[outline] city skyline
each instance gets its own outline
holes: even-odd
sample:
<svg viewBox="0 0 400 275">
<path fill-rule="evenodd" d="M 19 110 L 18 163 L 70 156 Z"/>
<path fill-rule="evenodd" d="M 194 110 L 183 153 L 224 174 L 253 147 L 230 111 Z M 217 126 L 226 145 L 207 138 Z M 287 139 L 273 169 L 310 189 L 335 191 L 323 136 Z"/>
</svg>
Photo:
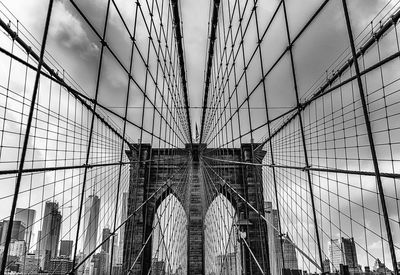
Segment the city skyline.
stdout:
<svg viewBox="0 0 400 275">
<path fill-rule="evenodd" d="M 390 271 L 378 258 L 374 259 L 375 263 L 371 266 L 362 266 L 358 263 L 355 243 L 353 238 L 347 238 L 341 237 L 341 239 L 333 239 L 328 243 L 327 260 L 329 264 L 329 268 L 331 272 L 340 272 L 340 265 L 348 266 L 351 273 L 358 272 L 364 269 L 376 272 L 380 270 L 386 270 Z M 298 268 L 296 247 L 292 245 L 292 241 L 289 236 L 283 234 L 282 241 L 282 246 L 280 245 L 278 211 L 272 208 L 273 202 L 265 202 L 265 206 L 266 218 L 268 219 L 269 243 L 272 244 L 270 257 L 271 265 L 277 267 L 282 265 L 282 252 L 281 247 L 283 247 L 283 255 L 285 258 L 285 268 L 297 270 Z M 66 251 L 72 252 L 73 240 L 60 240 L 56 242 L 59 223 L 62 219 L 57 202 L 46 202 L 45 213 L 42 228 L 39 232 L 37 246 L 43 245 L 40 254 L 46 255 L 46 250 L 51 252 L 49 260 L 64 257 L 71 260 L 71 254 L 67 255 L 61 255 L 61 246 L 64 241 L 67 246 Z M 85 207 L 85 212 L 91 215 L 83 225 L 89 227 L 85 229 L 87 233 L 83 242 L 92 242 L 88 245 L 97 246 L 98 240 L 94 236 L 98 234 L 104 242 L 99 250 L 109 254 L 111 238 L 105 240 L 112 235 L 110 230 L 106 224 L 99 232 L 98 217 L 98 209 L 101 199 L 94 195 L 89 195 Z M 24 247 L 22 252 L 18 252 L 21 256 L 30 252 L 26 250 L 27 244 L 26 240 L 28 228 L 24 226 L 23 220 L 28 218 L 31 214 L 35 215 L 35 211 L 31 209 L 25 209 L 19 208 L 19 213 L 24 213 L 18 216 L 20 220 L 15 219 L 14 223 L 17 229 L 13 231 L 12 235 L 15 241 L 23 241 L 18 247 Z M 218 255 L 217 260 L 221 269 L 223 266 L 221 262 L 230 257 L 223 255 Z M 122 263 L 118 260 L 118 256 L 122 249 L 117 246 L 114 262 L 116 265 Z M 15 255 L 20 248 L 13 246 L 10 251 L 10 255 Z M 2 221 L 1 224 L 2 239 L 7 227 L 3 225 L 6 221 Z M 127 211 L 122 210 L 121 222 L 125 221 Z M 40 232 L 44 232 L 49 231 L 50 226 L 52 228 L 51 232 L 46 234 L 47 238 L 41 236 Z M 125 242 L 116 234 L 117 238 L 116 242 L 120 244 Z M 32 227 L 36 220 L 32 218 L 28 219 Z M 154 223 L 161 230 L 160 223 L 156 219 Z M 124 193 L 123 197 L 124 201 L 128 199 L 128 193 Z M 166 252 L 162 252 L 160 260 L 164 257 Z M 45 264 L 44 261 L 41 261 L 42 270 Z M 154 240 L 155 244 L 159 243 L 156 238 Z M 271 274 L 282 274 L 278 271 Z M 122 202 L 122 205 L 127 206 L 126 202 Z M 125 227 L 123 226 L 120 231 L 123 232 Z M 166 249 L 165 244 L 160 246 Z M 96 234 L 90 231 L 92 228 Z M 93 229 L 96 223 L 96 230 Z M 156 254 L 161 253 L 157 250 Z M 90 266 L 91 270 L 95 267 Z"/>
<path fill-rule="evenodd" d="M 34 219 L 35 210 L 18 208 L 17 218 L 14 221 L 12 237 L 12 241 L 9 252 L 9 256 L 15 256 L 20 259 L 25 263 L 23 267 L 25 271 L 29 270 L 33 271 L 38 270 L 51 270 L 59 272 L 68 271 L 72 268 L 72 262 L 74 250 L 74 240 L 60 239 L 60 233 L 62 217 L 58 202 L 47 201 L 45 204 L 43 218 L 37 217 L 39 221 Z M 100 230 L 96 230 L 99 226 L 98 215 L 101 200 L 97 196 L 89 195 L 87 199 L 86 211 L 89 216 L 84 224 L 88 228 L 84 228 L 84 232 L 89 232 L 92 234 L 85 234 L 85 238 L 79 240 L 82 246 L 85 247 L 84 243 L 87 242 L 93 246 L 97 246 L 99 241 L 97 236 L 98 232 L 102 232 L 100 239 L 106 242 L 101 247 L 100 255 L 103 252 L 109 255 L 111 251 L 110 245 L 112 238 L 111 230 L 106 225 Z M 40 221 L 42 219 L 42 226 L 38 233 L 37 241 L 31 247 L 36 247 L 32 254 L 28 249 L 28 245 L 29 233 L 33 232 L 33 226 Z M 114 259 L 113 267 L 117 267 L 123 262 L 118 260 L 118 255 L 122 254 L 121 248 L 117 245 L 124 242 L 115 233 L 116 237 L 114 247 Z M 1 240 L 0 251 L 3 245 L 6 235 L 8 225 L 8 221 L 0 221 L 0 239 Z M 88 265 L 88 273 L 95 275 L 99 271 L 92 265 Z M 97 254 L 93 255 L 102 262 L 106 258 Z M 102 272 L 106 272 L 110 266 L 106 265 L 101 267 Z M 29 222 L 31 226 L 25 226 L 25 221 Z M 97 260 L 94 260 L 96 266 L 98 266 Z M 79 253 L 85 254 L 83 249 Z M 79 262 L 79 254 L 77 258 Z"/>
<path fill-rule="evenodd" d="M 333 239 L 328 245 L 327 258 L 331 272 L 341 271 L 339 265 L 345 265 L 349 267 L 351 273 L 361 271 L 365 267 L 365 271 L 370 270 L 376 272 L 379 270 L 390 270 L 381 262 L 379 258 L 374 259 L 375 263 L 371 266 L 360 266 L 357 259 L 356 247 L 353 238 L 347 238 L 342 237 L 341 239 Z M 282 253 L 281 247 L 283 247 L 283 255 L 285 258 L 285 267 L 294 270 L 298 270 L 297 256 L 296 247 L 292 245 L 291 239 L 284 234 L 282 238 L 282 246 L 280 245 L 278 213 L 277 210 L 272 208 L 273 202 L 265 202 L 265 210 L 268 221 L 269 239 L 270 244 L 274 244 L 270 249 L 271 252 L 270 259 L 272 266 L 282 266 Z M 40 254 L 46 255 L 46 250 L 51 252 L 49 260 L 53 259 L 57 259 L 58 256 L 62 257 L 67 255 L 61 255 L 61 245 L 64 241 L 67 245 L 66 250 L 72 252 L 73 240 L 64 240 L 54 241 L 57 237 L 57 225 L 61 220 L 60 214 L 57 202 L 46 202 L 44 220 L 42 228 L 39 232 L 37 246 L 43 245 Z M 94 236 L 99 234 L 103 241 L 112 235 L 110 230 L 107 225 L 99 231 L 98 218 L 98 209 L 101 200 L 96 195 L 89 195 L 85 207 L 85 212 L 92 216 L 86 220 L 90 220 L 94 223 L 84 223 L 89 229 L 84 230 L 91 234 L 86 234 L 83 242 L 92 242 L 88 245 L 97 246 L 98 240 Z M 24 248 L 20 255 L 28 253 L 26 241 L 28 228 L 24 226 L 24 222 L 22 220 L 27 218 L 28 213 L 36 213 L 31 209 L 25 209 L 19 208 L 19 213 L 24 213 L 14 223 L 17 229 L 13 230 L 12 237 L 17 241 L 23 241 L 19 246 Z M 110 248 L 111 237 L 98 249 L 108 254 Z M 116 264 L 121 264 L 117 257 L 122 250 L 118 245 L 114 262 Z M 49 224 L 53 224 L 51 232 L 46 234 L 47 238 L 41 236 L 40 231 L 49 231 Z M 4 223 L 8 221 L 1 221 L 1 236 L 5 238 L 4 232 Z M 125 221 L 127 211 L 122 210 L 121 222 Z M 217 260 L 223 261 L 229 256 L 223 255 L 218 255 Z M 18 251 L 18 246 L 11 249 L 10 255 L 14 255 L 14 251 Z M 120 244 L 124 242 L 122 238 L 117 238 L 116 242 Z M 123 194 L 124 201 L 128 199 L 128 193 Z M 161 230 L 160 223 L 155 219 L 159 231 Z M 33 218 L 29 218 L 32 227 L 35 222 Z M 90 228 L 97 232 L 102 232 L 102 234 L 90 232 Z M 166 252 L 162 252 L 160 260 L 164 257 Z M 280 274 L 281 270 L 276 272 L 271 274 Z M 165 245 L 161 244 L 162 249 L 166 249 Z M 154 240 L 155 244 L 159 243 L 156 238 Z M 124 225 L 120 232 L 124 232 Z M 71 254 L 69 254 L 68 259 L 71 260 Z M 96 224 L 97 222 L 96 230 L 93 229 Z M 44 266 L 44 260 L 40 264 Z M 127 207 L 125 202 L 121 203 Z M 224 266 L 219 262 L 220 267 Z M 157 250 L 156 254 L 161 253 Z"/>
</svg>

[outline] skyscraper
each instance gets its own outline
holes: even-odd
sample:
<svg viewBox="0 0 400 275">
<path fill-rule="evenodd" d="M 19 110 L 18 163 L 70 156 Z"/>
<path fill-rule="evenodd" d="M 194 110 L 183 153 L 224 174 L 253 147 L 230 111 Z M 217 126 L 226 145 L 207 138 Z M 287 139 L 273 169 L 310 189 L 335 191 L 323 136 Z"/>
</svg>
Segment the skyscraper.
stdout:
<svg viewBox="0 0 400 275">
<path fill-rule="evenodd" d="M 329 242 L 328 246 L 329 248 L 330 258 L 332 266 L 331 271 L 334 272 L 340 270 L 340 264 L 348 266 L 350 271 L 358 268 L 358 264 L 356 250 L 354 240 L 353 238 L 343 238 L 338 239 L 334 239 Z"/>
<path fill-rule="evenodd" d="M 102 240 L 104 243 L 102 245 L 102 251 L 103 251 L 107 253 L 109 253 L 110 249 L 110 238 L 107 240 L 105 239 L 111 235 L 111 232 L 109 228 L 103 228 L 102 235 Z"/>
<path fill-rule="evenodd" d="M 269 255 L 271 275 L 277 275 L 281 274 L 282 268 L 282 247 L 280 243 L 279 230 L 279 220 L 278 211 L 272 208 L 272 202 L 265 202 L 265 208 L 264 206 L 266 218 L 268 221 L 267 227 L 268 233 L 268 241 Z"/>
<path fill-rule="evenodd" d="M 60 212 L 58 203 L 48 201 L 45 205 L 45 209 L 43 219 L 42 229 L 40 233 L 39 253 L 41 260 L 41 266 L 44 270 L 46 268 L 51 258 L 57 257 L 58 245 L 60 237 L 61 224 L 62 216 Z"/>
<path fill-rule="evenodd" d="M 19 240 L 17 241 L 25 240 L 25 235 L 26 227 L 24 223 L 20 221 L 14 221 L 12 227 L 11 236 L 11 240 Z M 3 221 L 1 240 L 0 242 L 3 246 L 7 238 L 7 233 L 9 225 L 9 220 L 5 220 L 7 221 Z"/>
<path fill-rule="evenodd" d="M 118 247 L 119 242 L 118 235 L 119 234 L 115 233 L 114 238 L 114 246 L 113 250 L 114 249 L 112 262 L 113 266 L 115 266 L 119 264 L 118 262 L 119 258 L 119 245 Z M 109 239 L 112 240 L 112 238 Z"/>
<path fill-rule="evenodd" d="M 61 240 L 60 245 L 60 249 L 59 256 L 61 257 L 70 259 L 72 254 L 73 242 L 72 240 Z"/>
<path fill-rule="evenodd" d="M 40 250 L 41 234 L 41 230 L 38 231 L 36 246 L 36 253 L 34 254 L 38 255 L 40 254 Z"/>
<path fill-rule="evenodd" d="M 120 229 L 119 243 L 118 252 L 118 264 L 122 264 L 123 260 L 123 250 L 124 246 L 125 230 L 125 225 L 122 225 L 122 226 Z M 128 203 L 128 193 L 126 192 L 124 192 L 122 198 L 121 220 L 121 224 L 127 219 Z"/>
<path fill-rule="evenodd" d="M 25 234 L 25 239 L 28 252 L 31 248 L 31 243 L 33 227 L 34 222 L 36 213 L 37 212 L 33 209 L 17 208 L 16 210 L 15 217 L 14 221 L 20 221 L 24 223 L 26 227 Z"/>
<path fill-rule="evenodd" d="M 298 263 L 296 253 L 296 249 L 292 242 L 291 241 L 290 237 L 287 235 L 286 235 L 282 238 L 283 254 L 285 267 L 286 269 L 297 270 L 298 268 Z"/>
<path fill-rule="evenodd" d="M 84 254 L 87 255 L 94 250 L 96 246 L 98 229 L 99 217 L 100 203 L 100 199 L 95 195 L 90 195 L 86 201 L 85 206 L 84 226 L 83 229 L 85 233 L 84 246 Z"/>
<path fill-rule="evenodd" d="M 62 216 L 60 212 L 58 203 L 48 201 L 45 205 L 45 209 L 44 214 L 42 228 L 40 235 L 41 238 L 40 243 L 40 253 L 41 257 L 48 255 L 52 258 L 56 257 L 57 255 L 59 239 L 60 239 L 60 233 Z"/>
<path fill-rule="evenodd" d="M 26 251 L 26 244 L 25 240 L 12 240 L 10 243 L 9 250 L 9 254 L 10 256 L 14 256 L 21 257 L 25 255 Z"/>
<path fill-rule="evenodd" d="M 98 253 L 93 255 L 93 256 L 90 263 L 90 269 L 89 274 L 94 275 L 108 275 L 109 273 L 109 258 L 107 253 L 103 251 L 101 251 Z"/>
</svg>

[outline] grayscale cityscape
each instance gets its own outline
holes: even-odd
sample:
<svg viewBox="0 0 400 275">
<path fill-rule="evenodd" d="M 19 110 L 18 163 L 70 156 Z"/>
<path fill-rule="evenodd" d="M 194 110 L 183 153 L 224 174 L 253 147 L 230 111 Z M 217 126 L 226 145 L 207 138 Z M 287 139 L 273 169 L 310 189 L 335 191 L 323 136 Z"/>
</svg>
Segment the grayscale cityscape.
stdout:
<svg viewBox="0 0 400 275">
<path fill-rule="evenodd" d="M 0 0 L 0 275 L 126 275 L 400 275 L 400 26 L 400 0 L 61 0 Z"/>
</svg>

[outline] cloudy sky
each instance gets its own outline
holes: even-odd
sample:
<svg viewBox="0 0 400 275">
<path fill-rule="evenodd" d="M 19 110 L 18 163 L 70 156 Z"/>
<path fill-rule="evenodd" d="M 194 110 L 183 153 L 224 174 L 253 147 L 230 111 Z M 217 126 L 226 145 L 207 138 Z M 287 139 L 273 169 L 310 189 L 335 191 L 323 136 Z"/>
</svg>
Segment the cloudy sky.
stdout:
<svg viewBox="0 0 400 275">
<path fill-rule="evenodd" d="M 97 38 L 77 12 L 68 1 L 56 0 L 54 7 L 47 50 L 89 95 L 93 95 L 95 88 L 95 81 L 98 63 L 100 44 Z M 333 1 L 325 10 L 318 21 L 299 43 L 296 56 L 299 67 L 306 68 L 299 71 L 300 90 L 305 91 L 321 76 L 321 72 L 326 70 L 348 45 L 340 3 Z M 207 52 L 207 35 L 210 5 L 209 1 L 186 0 L 181 2 L 186 64 L 190 105 L 194 107 L 202 107 L 204 83 L 205 57 Z M 2 0 L 2 2 L 40 42 L 47 9 L 47 1 Z M 107 92 L 100 92 L 100 100 L 116 107 L 123 107 L 123 96 L 111 97 L 117 93 L 122 93 L 125 79 L 120 68 L 111 60 L 106 60 L 104 75 L 106 85 L 100 88 Z M 376 15 L 389 1 L 357 0 L 349 3 L 355 33 L 360 33 Z M 129 43 L 128 37 L 115 10 L 111 8 L 108 42 L 124 62 L 128 63 Z M 309 0 L 306 5 L 297 1 L 287 1 L 289 21 L 292 33 L 296 34 L 301 27 L 322 2 L 317 0 Z M 283 23 L 283 18 L 280 14 L 272 27 L 271 35 L 265 39 L 265 49 L 269 49 L 268 57 L 265 61 L 266 67 L 275 60 L 285 46 L 285 33 L 280 29 Z M 100 34 L 103 28 L 106 0 L 96 0 L 76 2 Z M 260 26 L 266 25 L 278 2 L 279 1 L 258 1 Z M 117 0 L 117 4 L 128 25 L 133 25 L 134 2 L 127 0 Z M 289 95 L 274 96 L 271 105 L 293 106 Z M 191 109 L 192 124 L 200 123 L 201 115 L 201 109 Z M 282 83 L 286 75 L 280 73 L 278 68 L 276 75 L 276 83 Z M 146 34 L 139 22 L 138 35 L 139 39 L 143 38 Z M 251 28 L 247 37 L 254 38 L 255 28 Z"/>
<path fill-rule="evenodd" d="M 87 95 L 94 97 L 101 44 L 95 34 L 69 1 L 55 0 L 46 51 L 62 66 L 55 66 L 65 70 Z M 348 47 L 348 40 L 340 1 L 332 0 L 317 19 L 297 42 L 294 51 L 300 96 L 304 98 L 315 82 L 321 83 L 337 64 L 336 60 Z M 195 107 L 190 110 L 193 132 L 195 123 L 200 124 L 202 103 L 204 88 L 204 74 L 207 49 L 207 39 L 210 2 L 203 0 L 181 0 L 181 5 L 185 57 L 188 83 L 189 105 Z M 107 51 L 104 56 L 104 61 L 99 90 L 99 101 L 122 116 L 127 86 L 126 73 Z M 296 104 L 288 58 L 286 58 L 271 73 L 267 80 L 269 92 L 268 99 L 271 109 L 271 118 L 278 116 Z M 2 2 L 37 40 L 41 41 L 48 1 L 2 0 Z M 373 20 L 373 26 L 379 25 L 380 17 L 374 18 L 379 11 L 388 5 L 387 11 L 392 7 L 398 5 L 398 1 L 372 0 L 348 0 L 354 33 L 363 37 L 372 31 L 368 24 Z M 116 11 L 112 6 L 110 14 L 106 40 L 110 46 L 117 54 L 125 67 L 129 67 L 130 39 Z M 268 69 L 287 46 L 283 13 L 280 11 L 263 43 L 264 67 Z M 287 5 L 291 37 L 295 36 L 322 1 L 318 0 L 287 0 Z M 106 0 L 75 1 L 98 32 L 102 34 L 105 17 Z M 137 21 L 136 37 L 139 48 L 145 53 L 148 40 L 148 33 L 145 26 L 149 11 L 144 1 L 141 1 L 145 18 Z M 128 119 L 140 125 L 140 115 L 143 97 L 138 90 L 134 90 L 129 101 Z M 258 2 L 258 13 L 260 29 L 264 29 L 278 3 L 276 0 Z M 135 6 L 132 0 L 116 0 L 117 5 L 128 26 L 129 31 L 133 33 Z M 144 87 L 145 67 L 142 62 L 134 63 L 133 77 Z M 254 66 L 248 70 L 249 87 L 253 88 L 261 77 L 259 69 Z M 264 110 L 252 110 L 253 129 L 266 121 Z M 254 49 L 256 42 L 256 28 L 252 26 L 246 35 L 246 49 Z M 2 163 L 2 170 L 15 168 L 17 154 L 10 152 L 2 155 L 2 162 L 6 159 L 11 159 L 11 164 Z M 252 98 L 251 107 L 264 107 L 261 90 L 256 92 Z M 19 77 L 11 77 L 10 89 L 21 91 L 24 84 Z M 384 57 L 392 53 L 396 44 L 391 40 L 382 46 L 382 52 Z M 8 67 L 3 65 L 0 69 L 0 80 L 3 87 L 7 86 Z M 254 133 L 254 140 L 259 141 L 266 136 L 266 127 L 262 127 Z M 385 79 L 389 81 L 398 77 L 392 66 L 385 71 Z M 137 141 L 140 131 L 132 126 L 127 133 L 131 140 Z M 152 112 L 145 114 L 144 121 L 145 128 L 151 130 Z M 377 219 L 371 218 L 367 222 L 376 233 L 380 231 Z M 288 154 L 291 147 L 290 141 L 286 141 L 284 149 L 279 140 L 276 146 Z M 376 63 L 376 52 L 366 57 L 367 66 Z M 392 219 L 396 220 L 396 203 L 391 203 L 389 208 Z M 387 161 L 382 166 L 383 171 L 390 172 L 395 168 Z M 368 191 L 374 189 L 373 180 L 363 180 Z M 316 174 L 315 181 L 326 185 L 330 181 Z M 371 247 L 371 251 L 380 251 L 381 247 L 378 239 Z M 13 185 L 9 183 L 3 192 L 10 195 L 13 190 Z M 15 67 L 12 73 L 16 76 L 23 71 L 23 67 Z M 394 193 L 394 185 L 391 181 L 386 187 L 389 193 Z M 363 170 L 370 170 L 371 164 L 368 160 L 363 163 Z M 11 47 L 3 35 L 0 44 L 5 47 Z M 229 140 L 235 138 L 240 134 L 237 128 L 234 136 L 224 137 Z M 19 142 L 6 137 L 5 141 L 15 145 Z M 46 182 L 55 182 L 55 176 L 47 176 Z M 368 82 L 369 87 L 379 86 L 377 81 Z M 321 202 L 327 198 L 328 194 L 319 194 Z M 312 155 L 316 163 L 320 164 L 319 155 Z M 376 198 L 371 196 L 367 204 L 376 202 Z M 6 217 L 8 212 L 2 208 L 1 217 Z M 355 186 L 362 179 L 351 179 Z M 32 83 L 28 83 L 28 98 L 32 87 Z M 243 99 L 246 95 L 241 89 L 239 97 Z M 43 182 L 43 176 L 38 176 L 36 182 Z M 362 198 L 354 193 L 352 194 L 359 202 Z M 283 164 L 291 161 L 277 158 Z M 244 132 L 249 123 L 244 123 L 242 133 Z M 149 61 L 150 66 L 156 64 L 154 59 Z M 384 258 L 389 261 L 387 249 Z M 239 0 L 243 8 L 246 1 Z M 2 54 L 0 60 L 8 62 Z M 18 114 L 11 114 L 14 118 L 19 119 Z M 151 140 L 149 135 L 143 138 L 147 141 Z M 209 94 L 217 96 L 212 89 Z M 367 264 L 364 256 L 362 265 Z M 285 183 L 284 174 L 280 180 Z M 4 178 L 3 182 L 13 182 Z M 139 56 L 135 55 L 135 60 L 139 60 Z M 397 234 L 397 246 L 400 241 Z M 233 25 L 238 27 L 237 20 Z M 147 91 L 153 90 L 151 85 Z M 342 179 L 344 183 L 350 179 Z M 12 132 L 18 129 L 10 128 Z"/>
</svg>

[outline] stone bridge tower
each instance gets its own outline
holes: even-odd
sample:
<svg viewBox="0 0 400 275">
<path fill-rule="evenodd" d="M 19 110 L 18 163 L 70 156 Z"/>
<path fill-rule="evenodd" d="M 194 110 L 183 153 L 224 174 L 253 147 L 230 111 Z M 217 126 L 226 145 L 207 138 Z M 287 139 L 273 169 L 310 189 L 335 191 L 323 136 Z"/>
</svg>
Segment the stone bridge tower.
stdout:
<svg viewBox="0 0 400 275">
<path fill-rule="evenodd" d="M 250 210 L 245 200 L 257 209 L 260 213 L 264 213 L 261 166 L 247 165 L 243 162 L 261 162 L 265 152 L 261 151 L 252 151 L 258 144 L 242 144 L 241 148 L 223 149 L 207 149 L 204 144 L 187 145 L 185 149 L 161 149 L 153 148 L 148 144 L 132 144 L 131 149 L 126 152 L 132 163 L 130 169 L 130 183 L 128 201 L 128 217 L 132 215 L 125 227 L 125 233 L 123 259 L 123 270 L 128 270 L 134 265 L 132 274 L 139 275 L 147 275 L 151 267 L 152 255 L 151 233 L 156 210 L 161 203 L 169 194 L 174 194 L 182 205 L 186 213 L 188 222 L 187 274 L 194 275 L 205 275 L 204 260 L 204 217 L 210 204 L 219 194 L 223 194 L 232 204 L 238 214 L 241 231 L 246 232 L 246 241 L 264 270 L 269 270 L 268 255 L 267 226 L 255 211 Z M 243 248 L 242 258 L 245 262 L 245 274 L 262 274 L 247 249 Z M 211 176 L 212 184 L 218 188 L 211 188 L 206 184 L 201 171 L 205 161 L 210 169 L 217 172 Z M 140 257 L 138 257 L 146 240 L 149 240 Z M 224 159 L 228 162 L 215 161 L 211 158 Z M 182 173 L 183 169 L 188 169 L 188 173 Z M 133 212 L 142 205 L 139 211 Z M 208 204 L 204 196 L 208 196 Z"/>
</svg>

